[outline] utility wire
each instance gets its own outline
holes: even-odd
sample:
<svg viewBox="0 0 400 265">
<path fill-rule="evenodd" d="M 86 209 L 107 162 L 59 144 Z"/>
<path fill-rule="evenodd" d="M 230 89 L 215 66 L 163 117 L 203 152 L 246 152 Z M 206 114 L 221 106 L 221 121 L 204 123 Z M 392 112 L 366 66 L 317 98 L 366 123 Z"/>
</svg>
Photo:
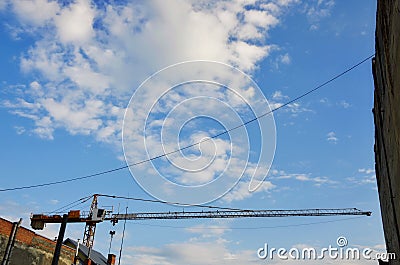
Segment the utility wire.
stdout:
<svg viewBox="0 0 400 265">
<path fill-rule="evenodd" d="M 104 197 L 122 199 L 139 201 L 146 202 L 150 202 L 166 204 L 170 205 L 183 206 L 197 207 L 204 208 L 219 209 L 223 210 L 240 211 L 246 211 L 246 209 L 233 208 L 225 207 L 213 206 L 209 205 L 189 204 L 176 202 L 172 202 L 157 200 L 138 198 L 128 197 L 112 195 L 98 194 L 96 195 Z M 252 210 L 247 210 L 250 211 Z"/>
<path fill-rule="evenodd" d="M 269 111 L 239 125 L 213 136 L 211 138 L 215 138 L 217 137 L 244 126 L 257 120 L 274 112 L 295 102 L 303 98 L 316 91 L 332 82 L 346 74 L 361 65 L 375 56 L 375 54 L 372 54 L 363 60 L 342 72 L 333 77 L 327 81 L 310 90 L 291 100 Z M 205 138 L 205 140 L 210 139 L 210 138 Z M 197 143 L 192 145 L 192 146 L 197 144 L 199 143 Z M 190 147 L 186 147 L 184 148 L 188 148 Z"/>
<path fill-rule="evenodd" d="M 250 120 L 212 136 L 208 138 L 205 138 L 198 142 L 178 149 L 173 151 L 169 152 L 143 160 L 131 164 L 108 170 L 103 171 L 96 173 L 78 177 L 56 181 L 38 184 L 22 186 L 18 187 L 6 188 L 0 189 L 0 192 L 20 190 L 42 187 L 54 185 L 87 179 L 114 172 L 131 167 L 131 166 L 135 166 L 158 159 L 181 151 L 218 137 L 225 134 L 244 126 L 272 113 L 297 101 L 316 91 L 348 73 L 372 58 L 376 55 L 374 53 L 366 58 L 342 72 L 333 77 L 327 81 L 306 92 L 295 98 L 285 103 L 280 106 L 273 109 Z"/>
<path fill-rule="evenodd" d="M 129 167 L 129 165 L 125 165 L 127 166 L 121 166 L 121 167 L 108 170 L 84 176 L 67 179 L 62 180 L 58 181 L 44 183 L 31 185 L 17 187 L 0 189 L 0 192 L 11 191 L 28 189 L 42 187 L 55 185 L 65 183 L 76 181 L 80 180 L 87 179 L 106 174 L 121 170 Z M 144 162 L 145 161 L 141 162 L 144 163 Z"/>
<path fill-rule="evenodd" d="M 175 202 L 171 202 L 158 200 L 139 198 L 130 197 L 113 195 L 99 194 L 95 194 L 98 196 L 109 198 L 118 199 L 131 200 L 145 202 L 158 203 L 170 205 L 181 206 L 195 207 L 204 208 L 235 211 L 253 211 L 249 209 L 232 208 L 228 207 L 223 207 L 208 205 L 191 204 Z M 44 212 L 49 214 L 56 213 L 63 213 L 68 210 L 76 206 L 77 205 L 82 204 L 86 202 L 91 198 L 94 196 L 92 195 L 85 197 L 70 203 L 53 211 L 49 212 Z"/>
<path fill-rule="evenodd" d="M 92 195 L 91 195 L 83 198 L 81 198 L 68 204 L 50 212 L 47 214 L 58 213 L 64 212 L 80 204 L 82 204 L 86 202 L 91 198 L 94 196 Z"/>
</svg>

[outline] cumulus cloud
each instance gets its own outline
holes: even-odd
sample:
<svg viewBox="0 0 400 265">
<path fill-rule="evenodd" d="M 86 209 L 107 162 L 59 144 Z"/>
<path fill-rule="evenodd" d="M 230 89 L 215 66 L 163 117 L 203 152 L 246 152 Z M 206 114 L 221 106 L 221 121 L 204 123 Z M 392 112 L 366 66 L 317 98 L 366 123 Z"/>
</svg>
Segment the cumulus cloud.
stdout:
<svg viewBox="0 0 400 265">
<path fill-rule="evenodd" d="M 20 23 L 14 26 L 19 28 L 22 39 L 26 33 L 36 41 L 20 56 L 20 68 L 24 75 L 33 77 L 14 99 L 2 102 L 13 114 L 32 120 L 35 127 L 17 131 L 33 133 L 44 139 L 53 139 L 55 130 L 62 129 L 73 135 L 86 135 L 94 137 L 98 141 L 120 146 L 122 122 L 129 98 L 143 80 L 156 71 L 171 64 L 189 60 L 208 60 L 224 62 L 252 74 L 262 60 L 279 47 L 268 40 L 268 32 L 279 25 L 287 9 L 300 1 L 284 0 L 261 3 L 254 1 L 188 1 L 172 0 L 167 5 L 162 1 L 151 1 L 130 3 L 101 3 L 82 0 L 62 4 L 55 1 L 36 0 L 28 2 L 20 0 L 9 3 Z M 246 159 L 229 160 L 229 149 L 227 140 L 217 140 L 216 144 L 219 151 L 213 164 L 198 174 L 175 174 L 175 179 L 183 185 L 204 184 L 216 178 L 216 173 L 224 171 L 227 164 L 235 166 L 227 171 L 230 176 L 239 176 L 243 173 L 238 166 L 247 163 Z M 232 195 L 224 198 L 229 201 L 246 199 L 252 194 L 245 190 L 252 183 L 248 179 L 238 184 Z M 208 96 L 222 99 L 239 112 L 244 104 L 235 95 L 217 92 Z M 286 110 L 294 116 L 308 110 L 299 103 L 291 103 Z M 179 93 L 171 94 L 162 107 L 180 103 L 185 99 Z M 249 104 L 257 97 L 252 86 L 240 91 Z M 268 192 L 274 188 L 274 184 L 260 179 L 261 189 L 257 192 Z M 288 96 L 276 94 L 271 107 L 281 106 Z M 175 119 L 162 117 L 151 117 L 150 122 L 167 124 Z M 159 146 L 154 134 L 149 134 L 146 140 L 150 148 Z M 227 113 L 209 103 L 206 108 L 222 117 Z M 196 106 L 194 102 L 184 108 L 186 113 L 197 109 L 204 109 L 204 103 Z M 240 80 L 233 75 L 224 75 L 220 79 L 231 79 L 229 83 L 240 84 Z M 280 63 L 289 64 L 291 59 L 288 53 L 280 56 Z M 141 105 L 133 115 L 137 117 L 146 115 Z M 245 143 L 244 138 L 235 146 L 235 155 Z M 193 89 L 185 94 L 195 97 L 200 90 Z M 176 145 L 165 144 L 165 149 L 176 150 Z M 160 95 L 158 85 L 149 94 Z M 211 149 L 204 143 L 202 152 L 209 156 L 206 151 Z M 225 128 L 235 127 L 242 122 L 237 122 Z M 140 134 L 136 143 L 144 140 Z M 203 163 L 198 159 L 192 165 Z M 172 162 L 179 163 L 178 159 L 172 158 Z M 46 12 L 34 12 L 34 10 L 46 10 Z M 149 103 L 143 98 L 142 105 Z M 136 129 L 143 132 L 136 123 Z"/>
<path fill-rule="evenodd" d="M 32 0 L 34 1 L 26 0 L 16 0 L 12 2 L 12 6 L 15 13 L 22 22 L 28 24 L 32 24 L 35 26 L 41 26 L 53 18 L 60 10 L 60 8 L 56 1 L 38 0 Z"/>
<path fill-rule="evenodd" d="M 41 137 L 51 139 L 56 128 L 64 128 L 72 134 L 89 134 L 101 141 L 111 142 L 118 138 L 120 133 L 120 123 L 127 100 L 136 87 L 150 74 L 159 69 L 173 63 L 194 59 L 213 60 L 229 63 L 249 73 L 257 67 L 257 63 L 269 55 L 276 45 L 268 44 L 266 37 L 269 30 L 279 24 L 284 9 L 298 1 L 277 1 L 265 9 L 254 1 L 200 1 L 170 1 L 167 6 L 163 1 L 149 1 L 141 3 L 92 3 L 87 0 L 80 0 L 61 5 L 55 1 L 37 0 L 32 1 L 18 0 L 9 3 L 20 22 L 20 34 L 35 32 L 36 41 L 20 58 L 21 69 L 25 74 L 34 73 L 39 79 L 35 80 L 23 91 L 27 94 L 16 101 L 20 102 L 29 98 L 32 107 L 15 104 L 12 111 L 18 115 L 32 118 L 36 127 L 32 131 Z M 288 63 L 288 57 L 283 57 L 283 61 Z M 104 102 L 100 107 L 99 101 Z"/>
<path fill-rule="evenodd" d="M 61 13 L 55 16 L 55 24 L 61 42 L 65 43 L 74 42 L 86 42 L 92 39 L 94 35 L 94 30 L 93 25 L 96 11 L 92 8 L 90 2 L 83 0 L 79 0 L 74 3 L 66 8 L 62 9 Z"/>
</svg>

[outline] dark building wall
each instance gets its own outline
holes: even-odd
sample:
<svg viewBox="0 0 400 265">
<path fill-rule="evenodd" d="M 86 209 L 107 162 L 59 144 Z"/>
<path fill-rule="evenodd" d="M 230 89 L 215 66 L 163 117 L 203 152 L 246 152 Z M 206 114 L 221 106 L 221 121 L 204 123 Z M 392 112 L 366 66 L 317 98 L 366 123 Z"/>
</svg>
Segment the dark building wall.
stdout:
<svg viewBox="0 0 400 265">
<path fill-rule="evenodd" d="M 17 231 L 14 248 L 12 249 L 11 256 L 9 260 L 9 265 L 48 265 L 52 263 L 52 260 L 56 242 L 54 241 L 39 235 L 30 230 L 20 226 Z M 0 259 L 3 259 L 6 248 L 13 225 L 13 223 L 1 218 L 0 219 Z M 73 261 L 75 250 L 69 247 L 63 246 L 59 261 L 59 265 L 71 265 Z"/>
<path fill-rule="evenodd" d="M 374 99 L 375 143 L 376 172 L 378 187 L 387 251 L 396 253 L 397 259 L 390 262 L 390 264 L 400 264 L 400 164 L 400 0 L 378 0 L 376 27 L 376 56 L 373 62 L 373 71 L 375 84 Z"/>
</svg>

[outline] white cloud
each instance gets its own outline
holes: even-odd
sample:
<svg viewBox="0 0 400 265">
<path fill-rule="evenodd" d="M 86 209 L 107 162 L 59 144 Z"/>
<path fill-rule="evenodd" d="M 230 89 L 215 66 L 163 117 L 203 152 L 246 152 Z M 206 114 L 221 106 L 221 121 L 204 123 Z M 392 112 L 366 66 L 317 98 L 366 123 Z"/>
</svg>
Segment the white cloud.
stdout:
<svg viewBox="0 0 400 265">
<path fill-rule="evenodd" d="M 280 91 L 278 90 L 274 92 L 272 96 L 272 99 L 277 100 L 289 99 L 289 97 L 285 95 L 282 95 L 284 94 Z"/>
<path fill-rule="evenodd" d="M 322 104 L 329 104 L 329 100 L 326 98 L 322 98 L 318 101 Z"/>
<path fill-rule="evenodd" d="M 362 184 L 375 184 L 377 183 L 376 176 L 374 175 L 372 176 L 368 176 L 364 177 L 361 181 Z"/>
<path fill-rule="evenodd" d="M 292 113 L 292 116 L 296 116 L 300 113 L 306 112 L 310 112 L 313 111 L 309 109 L 305 107 L 304 107 L 299 103 L 298 102 L 294 102 L 294 103 L 287 104 L 288 112 Z"/>
<path fill-rule="evenodd" d="M 0 0 L 0 11 L 3 10 L 7 7 L 7 0 Z"/>
<path fill-rule="evenodd" d="M 274 66 L 275 70 L 279 70 L 280 69 L 282 65 L 290 65 L 291 63 L 291 58 L 289 54 L 287 53 L 283 54 L 281 54 L 278 56 L 272 61 L 272 65 Z"/>
<path fill-rule="evenodd" d="M 205 184 L 211 181 L 218 175 L 225 170 L 229 163 L 230 158 L 227 154 L 231 149 L 230 141 L 225 141 L 221 139 L 214 139 L 216 140 L 204 142 L 199 145 L 199 149 L 202 153 L 199 157 L 195 155 L 184 157 L 178 154 L 177 156 L 170 156 L 170 160 L 180 169 L 184 169 L 184 172 L 177 170 L 176 174 L 178 175 L 176 179 L 178 182 L 186 185 L 195 184 Z M 197 138 L 196 135 L 192 135 L 192 139 L 191 144 L 198 142 L 208 137 L 201 137 Z M 187 146 L 190 144 L 183 144 L 183 146 Z M 190 163 L 188 163 L 188 159 L 190 159 Z M 197 170 L 202 168 L 202 170 Z"/>
<path fill-rule="evenodd" d="M 215 241 L 203 242 L 195 240 L 191 242 L 175 243 L 164 245 L 157 248 L 144 246 L 126 247 L 125 253 L 135 253 L 135 255 L 126 254 L 122 256 L 122 265 L 133 264 L 153 264 L 168 265 L 177 264 L 175 265 L 188 264 L 194 265 L 201 264 L 208 264 L 212 265 L 217 264 L 238 264 L 242 265 L 267 263 L 277 265 L 307 264 L 312 265 L 321 264 L 321 260 L 306 259 L 302 260 L 286 259 L 279 259 L 275 253 L 273 260 L 269 256 L 266 260 L 262 260 L 257 257 L 257 248 L 253 249 L 241 249 L 237 247 L 233 250 L 228 243 L 230 241 L 216 239 Z M 330 259 L 326 254 L 325 264 L 338 264 L 351 265 L 376 264 L 376 260 L 367 260 L 362 258 L 357 260 Z M 315 248 L 318 254 L 322 247 L 318 247 L 303 243 L 299 243 L 292 246 L 293 248 L 297 248 L 301 251 L 304 248 Z M 365 246 L 374 250 L 374 253 L 381 252 L 381 250 L 370 246 Z M 366 247 L 358 247 L 362 250 Z M 273 247 L 279 248 L 278 245 Z M 259 247 L 265 247 L 260 245 Z"/>
<path fill-rule="evenodd" d="M 307 17 L 311 25 L 310 26 L 310 30 L 318 30 L 320 25 L 321 20 L 330 16 L 331 12 L 335 5 L 335 1 L 333 0 L 315 0 L 308 2 L 306 5 L 306 11 Z"/>
<path fill-rule="evenodd" d="M 337 104 L 345 109 L 349 108 L 350 106 L 351 108 L 351 104 L 344 100 L 341 101 Z"/>
<path fill-rule="evenodd" d="M 353 184 L 360 185 L 367 185 L 371 184 L 375 186 L 377 182 L 375 172 L 375 170 L 371 168 L 361 168 L 359 169 L 358 170 L 358 174 L 354 175 L 356 176 L 348 177 L 349 178 L 345 179 Z"/>
<path fill-rule="evenodd" d="M 287 104 L 289 100 L 290 102 L 290 97 L 286 95 L 284 95 L 281 91 L 277 90 L 272 94 L 272 98 L 269 101 L 270 106 L 272 110 L 275 109 L 279 108 L 283 105 L 286 104 L 285 108 L 280 110 L 283 112 L 290 113 L 292 117 L 294 117 L 298 116 L 298 114 L 306 112 L 311 112 L 312 110 L 302 106 L 301 103 L 297 102 Z"/>
<path fill-rule="evenodd" d="M 278 0 L 277 3 L 278 5 L 283 6 L 287 6 L 293 4 L 298 3 L 301 1 L 299 0 Z"/>
<path fill-rule="evenodd" d="M 269 27 L 273 27 L 279 23 L 279 21 L 276 17 L 265 11 L 257 10 L 249 10 L 244 13 L 245 21 L 257 27 L 265 28 L 267 31 Z"/>
<path fill-rule="evenodd" d="M 295 179 L 301 181 L 310 181 L 310 178 L 308 176 L 304 175 L 299 175 L 295 176 Z"/>
<path fill-rule="evenodd" d="M 59 200 L 55 199 L 51 199 L 49 202 L 49 203 L 54 205 L 59 203 Z"/>
<path fill-rule="evenodd" d="M 203 238 L 217 237 L 216 238 L 220 237 L 227 232 L 232 231 L 225 225 L 226 226 L 218 225 L 209 225 L 201 224 L 199 225 L 187 228 L 185 230 L 190 233 L 194 234 L 198 234 Z"/>
<path fill-rule="evenodd" d="M 79 43 L 84 42 L 91 40 L 94 35 L 93 22 L 95 15 L 95 10 L 91 6 L 90 1 L 86 0 L 78 0 L 73 4 L 67 7 L 62 9 L 60 13 L 55 18 L 55 25 L 57 29 L 59 35 L 60 41 L 64 43 L 75 42 Z"/>
<path fill-rule="evenodd" d="M 162 196 L 173 196 L 184 194 L 183 192 L 172 192 L 172 185 L 160 185 L 159 181 L 151 184 L 148 177 L 144 178 L 139 176 L 154 176 L 151 181 L 163 176 L 175 184 L 173 188 L 184 189 L 189 186 L 196 186 L 196 191 L 207 188 L 207 192 L 198 192 L 199 196 L 194 196 L 195 188 L 190 189 L 190 199 L 213 195 L 214 198 L 221 196 L 232 188 L 241 177 L 248 164 L 249 157 L 248 152 L 252 150 L 249 146 L 246 129 L 241 127 L 233 133 L 217 139 L 210 140 L 192 148 L 186 149 L 183 156 L 179 152 L 171 153 L 180 147 L 192 145 L 200 140 L 213 136 L 212 130 L 215 126 L 209 126 L 200 119 L 191 122 L 194 116 L 211 117 L 211 120 L 217 121 L 225 128 L 232 128 L 243 121 L 252 117 L 254 109 L 260 110 L 263 114 L 268 107 L 262 98 L 259 91 L 254 89 L 254 85 L 248 83 L 237 75 L 232 75 L 230 71 L 225 73 L 213 64 L 206 69 L 202 67 L 201 71 L 214 79 L 215 72 L 222 73 L 222 80 L 233 78 L 235 84 L 241 84 L 241 90 L 231 90 L 226 87 L 195 84 L 188 86 L 182 86 L 166 93 L 161 93 L 156 89 L 162 86 L 167 88 L 171 86 L 161 85 L 154 79 L 137 90 L 133 102 L 141 104 L 131 104 L 125 117 L 124 138 L 125 150 L 135 150 L 127 155 L 129 164 L 151 157 L 155 157 L 167 152 L 172 154 L 167 156 L 169 161 L 163 158 L 156 162 L 151 172 L 144 168 L 134 168 L 139 182 L 147 181 L 148 187 Z M 144 125 L 146 116 L 150 108 L 154 110 L 147 120 L 148 125 Z M 144 126 L 146 129 L 146 137 L 144 143 L 142 136 Z M 168 112 L 167 122 L 162 126 L 164 118 Z M 198 72 L 194 71 L 193 78 L 199 78 Z M 224 187 L 223 190 L 209 187 L 213 186 Z M 251 103 L 253 109 L 251 110 L 245 102 Z M 196 69 L 195 64 L 191 64 L 190 70 Z M 191 75 L 187 69 L 179 68 Z M 265 167 L 258 167 L 257 171 L 263 169 Z M 155 95 L 155 106 L 152 99 Z M 222 128 L 215 133 L 223 132 Z M 158 98 L 160 94 L 164 94 L 162 98 Z M 155 85 L 155 89 L 151 89 L 153 84 Z M 264 165 L 270 165 L 267 161 Z M 187 196 L 181 200 L 187 200 Z M 213 72 L 209 72 L 212 67 Z M 196 158 L 201 154 L 201 158 Z"/>
<path fill-rule="evenodd" d="M 44 23 L 49 21 L 50 19 L 54 18 L 55 15 L 60 9 L 56 1 L 38 0 L 15 0 L 11 2 L 14 11 L 18 17 L 23 23 L 32 24 L 35 26 L 43 26 Z"/>
<path fill-rule="evenodd" d="M 262 3 L 261 8 L 274 14 L 279 14 L 281 12 L 281 8 L 275 3 L 269 2 L 270 3 L 263 4 Z"/>
<path fill-rule="evenodd" d="M 49 122 L 52 119 L 62 121 L 64 126 L 73 134 L 79 133 L 84 134 L 88 134 L 98 129 L 102 124 L 102 120 L 96 116 L 100 113 L 104 113 L 103 106 L 103 102 L 99 100 L 93 100 L 89 99 L 84 102 L 83 105 L 78 105 L 74 102 L 68 101 L 68 99 L 64 99 L 64 101 L 58 102 L 50 98 L 46 99 L 42 102 L 44 108 L 46 108 L 49 112 L 50 117 L 48 118 Z"/>
<path fill-rule="evenodd" d="M 24 127 L 20 126 L 15 126 L 14 129 L 15 129 L 17 134 L 20 135 L 25 133 L 26 131 L 26 129 Z"/>
<path fill-rule="evenodd" d="M 49 117 L 43 117 L 36 123 L 37 125 L 37 127 L 33 129 L 33 132 L 38 136 L 43 139 L 53 140 L 54 139 L 53 134 L 55 129 L 48 125 L 51 123 Z"/>
<path fill-rule="evenodd" d="M 271 183 L 273 182 L 267 181 L 263 181 L 259 188 L 255 191 L 251 192 L 249 190 L 249 185 L 250 183 L 246 181 L 243 181 L 238 183 L 234 188 L 221 199 L 227 202 L 238 201 L 243 200 L 252 196 L 256 193 L 261 193 L 259 192 L 267 193 L 269 192 L 277 186 Z"/>
<path fill-rule="evenodd" d="M 369 168 L 362 168 L 357 170 L 359 171 L 357 172 L 369 174 L 374 173 L 375 173 L 375 169 Z"/>
<path fill-rule="evenodd" d="M 287 65 L 291 63 L 291 59 L 288 53 L 285 54 L 280 56 L 279 59 L 282 64 L 287 64 Z"/>
<path fill-rule="evenodd" d="M 286 173 L 285 171 L 281 170 L 275 170 L 277 169 L 269 171 L 271 175 L 269 178 L 272 180 L 278 180 L 276 181 L 283 180 L 287 180 L 289 179 L 304 182 L 308 182 L 312 183 L 316 186 L 320 186 L 326 184 L 336 184 L 337 182 L 333 180 L 326 176 L 320 176 L 314 177 L 310 174 L 290 173 Z"/>
<path fill-rule="evenodd" d="M 258 264 L 259 261 L 254 253 L 256 251 L 238 250 L 231 250 L 227 245 L 225 240 L 214 240 L 216 241 L 204 242 L 194 242 L 174 243 L 163 246 L 159 248 L 149 247 L 128 247 L 126 253 L 138 253 L 134 255 L 123 255 L 123 264 L 153 264 L 168 265 L 173 264 L 177 265 L 190 264 L 194 265 L 211 264 L 209 265 L 218 264 Z"/>
<path fill-rule="evenodd" d="M 337 137 L 335 132 L 329 132 L 327 135 L 327 141 L 335 144 L 340 140 Z"/>
<path fill-rule="evenodd" d="M 44 139 L 53 139 L 55 130 L 63 129 L 73 135 L 90 135 L 99 141 L 113 144 L 119 147 L 124 109 L 131 95 L 141 82 L 151 74 L 168 65 L 182 61 L 199 59 L 220 61 L 233 65 L 250 74 L 257 68 L 258 63 L 279 47 L 268 42 L 268 33 L 270 29 L 279 25 L 286 9 L 299 1 L 277 1 L 274 6 L 258 8 L 258 3 L 246 1 L 186 1 L 174 0 L 167 3 L 160 1 L 152 1 L 118 4 L 108 3 L 101 7 L 86 0 L 75 1 L 62 5 L 55 1 L 35 0 L 26 7 L 21 0 L 13 4 L 13 10 L 24 25 L 21 29 L 28 33 L 35 32 L 36 41 L 20 56 L 20 67 L 24 74 L 34 77 L 13 102 L 6 103 L 11 113 L 33 120 L 34 128 L 25 128 L 28 132 L 33 133 Z M 212 180 L 216 172 L 223 171 L 227 161 L 227 156 L 219 154 L 214 164 L 196 176 L 181 175 L 179 181 L 184 184 L 199 184 Z M 238 200 L 248 198 L 252 194 L 245 190 L 249 182 L 241 182 L 228 200 Z M 294 115 L 308 110 L 297 103 L 288 104 L 287 111 Z M 215 98 L 223 98 L 238 110 L 242 103 L 230 95 L 219 95 Z M 270 182 L 265 181 L 259 191 L 268 191 L 275 186 Z M 285 54 L 280 58 L 281 63 L 290 64 L 290 54 Z M 243 94 L 249 98 L 255 97 L 253 89 L 249 88 Z M 170 98 L 166 105 L 182 101 L 178 94 L 176 99 Z M 222 113 L 208 103 L 208 108 L 218 114 Z M 226 143 L 216 142 L 222 146 L 216 150 L 226 150 Z M 228 172 L 232 175 L 242 172 L 235 168 Z M 134 115 L 139 116 L 147 115 L 140 109 Z M 241 82 L 229 76 L 221 76 L 234 82 Z M 159 88 L 149 92 L 159 96 Z M 156 142 L 149 137 L 149 144 L 155 146 Z M 36 10 L 46 10 L 46 15 L 40 12 L 32 13 Z M 242 165 L 244 160 L 236 160 L 237 165 Z M 282 104 L 282 102 L 272 102 L 271 106 Z M 281 95 L 279 99 L 284 100 L 287 96 Z M 190 95 L 196 95 L 197 91 L 191 91 Z"/>
<path fill-rule="evenodd" d="M 24 90 L 34 105 L 29 106 L 16 105 L 13 111 L 21 116 L 34 118 L 36 127 L 30 131 L 52 140 L 54 129 L 65 128 L 72 134 L 92 134 L 100 141 L 112 142 L 120 133 L 120 129 L 115 126 L 121 122 L 123 110 L 121 106 L 125 105 L 134 88 L 151 73 L 167 65 L 181 61 L 197 59 L 222 61 L 236 66 L 249 73 L 257 67 L 257 63 L 267 56 L 277 46 L 266 43 L 268 30 L 277 26 L 283 13 L 281 11 L 297 1 L 278 1 L 273 10 L 258 10 L 251 2 L 241 1 L 202 2 L 170 1 L 167 5 L 163 2 L 151 1 L 142 3 L 110 4 L 100 8 L 86 0 L 81 0 L 62 5 L 54 1 L 38 0 L 32 1 L 18 0 L 11 3 L 13 11 L 24 25 L 21 29 L 27 32 L 36 32 L 37 40 L 21 57 L 21 69 L 25 74 L 33 73 L 41 78 L 32 80 L 30 87 Z M 39 125 L 37 121 L 47 116 L 47 128 L 44 122 Z M 103 106 L 96 105 L 95 101 L 103 101 Z M 111 111 L 116 108 L 122 111 Z"/>
</svg>

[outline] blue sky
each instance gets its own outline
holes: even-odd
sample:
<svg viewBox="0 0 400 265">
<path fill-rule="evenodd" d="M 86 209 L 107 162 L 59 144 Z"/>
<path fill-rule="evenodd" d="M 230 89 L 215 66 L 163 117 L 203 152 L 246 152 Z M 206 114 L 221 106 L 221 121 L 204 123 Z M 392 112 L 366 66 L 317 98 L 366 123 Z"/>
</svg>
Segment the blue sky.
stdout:
<svg viewBox="0 0 400 265">
<path fill-rule="evenodd" d="M 4 1 L 0 2 L 1 30 L 1 109 L 2 132 L 1 145 L 1 189 L 75 178 L 125 165 L 121 136 L 125 108 L 140 109 L 151 95 L 159 96 L 158 86 L 144 90 L 141 100 L 128 102 L 141 83 L 153 73 L 170 65 L 191 60 L 211 60 L 231 65 L 251 76 L 273 109 L 324 82 L 374 53 L 375 1 L 364 0 L 342 1 L 327 0 L 223 1 L 177 1 L 117 2 L 111 1 L 100 6 L 83 0 L 74 2 L 20 1 Z M 373 212 L 373 216 L 351 219 L 344 217 L 328 217 L 243 220 L 204 220 L 128 222 L 121 264 L 262 264 L 266 262 L 257 259 L 256 251 L 266 243 L 276 247 L 310 246 L 321 248 L 334 243 L 339 235 L 346 236 L 351 246 L 382 248 L 384 243 L 374 169 L 373 88 L 371 64 L 367 62 L 316 92 L 274 113 L 276 132 L 276 152 L 268 176 L 254 193 L 248 193 L 248 179 L 242 180 L 226 195 L 212 202 L 216 206 L 262 209 L 333 208 L 355 207 Z M 40 188 L 1 192 L 0 215 L 13 221 L 23 217 L 27 227 L 30 213 L 47 212 L 94 193 L 113 194 L 143 198 L 151 198 L 133 179 L 129 170 L 125 169 L 91 179 Z M 222 129 L 221 123 L 208 119 L 185 126 L 179 139 L 184 143 L 208 137 Z M 174 211 L 182 208 L 156 204 L 101 198 L 100 205 L 134 211 Z M 113 252 L 118 253 L 122 230 L 121 223 L 113 228 L 107 223 L 101 223 L 97 229 L 95 248 L 107 254 L 110 228 L 117 231 L 113 244 Z M 215 145 L 221 164 L 236 167 L 243 161 L 241 156 L 229 164 L 225 164 L 231 153 L 225 148 L 230 138 L 222 137 Z M 225 111 L 202 98 L 204 105 L 189 101 L 182 107 L 217 116 Z M 200 96 L 201 89 L 196 87 L 164 98 L 161 105 L 176 104 L 190 97 Z M 185 175 L 176 181 L 189 185 L 210 181 L 221 171 L 217 165 L 207 171 L 210 177 L 197 182 Z M 74 239 L 82 238 L 84 225 L 74 224 L 68 226 L 66 235 Z M 254 123 L 244 129 L 256 147 L 261 139 Z M 42 233 L 50 237 L 57 236 L 58 225 L 49 225 Z M 164 119 L 169 112 L 153 112 L 153 121 Z M 150 153 L 159 151 L 155 142 L 149 141 Z M 233 150 L 240 150 L 242 143 L 232 142 Z M 163 167 L 162 174 L 180 174 Z M 153 164 L 145 164 L 140 174 L 151 169 Z M 275 261 L 271 264 L 290 264 L 294 261 Z M 352 261 L 347 264 L 365 264 L 367 261 Z M 228 98 L 223 90 L 217 99 Z M 87 203 L 77 206 L 85 210 L 90 207 Z M 144 136 L 136 133 L 134 140 L 141 140 Z M 198 149 L 185 154 L 199 155 Z M 180 131 L 172 125 L 168 132 Z M 134 162 L 137 154 L 132 151 L 131 158 Z M 249 151 L 257 157 L 256 148 Z M 214 97 L 205 90 L 204 96 Z M 172 100 L 173 96 L 180 96 L 180 100 Z M 191 201 L 197 198 L 178 198 Z M 261 163 L 258 168 L 269 167 Z"/>
</svg>

